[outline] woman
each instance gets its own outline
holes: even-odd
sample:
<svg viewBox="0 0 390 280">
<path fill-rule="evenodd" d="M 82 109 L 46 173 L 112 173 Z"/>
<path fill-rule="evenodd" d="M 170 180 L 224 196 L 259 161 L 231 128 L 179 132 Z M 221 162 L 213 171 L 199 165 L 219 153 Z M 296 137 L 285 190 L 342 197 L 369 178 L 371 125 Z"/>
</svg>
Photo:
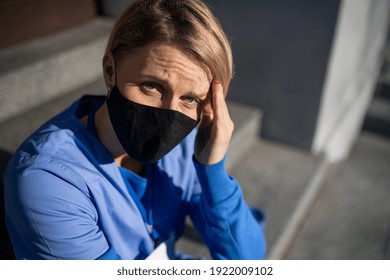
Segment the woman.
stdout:
<svg viewBox="0 0 390 280">
<path fill-rule="evenodd" d="M 176 240 L 182 234 L 185 216 L 189 215 L 214 259 L 260 259 L 264 257 L 265 243 L 262 231 L 243 199 L 238 183 L 226 173 L 224 162 L 233 127 L 224 98 L 232 75 L 232 60 L 230 46 L 218 22 L 207 7 L 198 0 L 140 0 L 131 5 L 119 18 L 111 34 L 103 60 L 103 73 L 108 92 L 107 97 L 85 96 L 44 125 L 21 145 L 8 165 L 5 177 L 6 222 L 18 259 L 145 259 L 157 245 L 173 236 Z"/>
</svg>

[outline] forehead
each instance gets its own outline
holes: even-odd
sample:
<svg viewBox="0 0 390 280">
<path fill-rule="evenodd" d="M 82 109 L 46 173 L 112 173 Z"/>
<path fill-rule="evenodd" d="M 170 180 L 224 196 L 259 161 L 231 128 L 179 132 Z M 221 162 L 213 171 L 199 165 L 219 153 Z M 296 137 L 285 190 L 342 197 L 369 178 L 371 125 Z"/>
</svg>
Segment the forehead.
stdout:
<svg viewBox="0 0 390 280">
<path fill-rule="evenodd" d="M 130 53 L 123 56 L 119 63 L 120 69 L 129 74 L 158 76 L 161 79 L 185 81 L 195 83 L 201 86 L 205 83 L 208 89 L 211 79 L 210 71 L 207 66 L 201 63 L 178 48 L 170 45 L 159 43 L 154 43 L 134 50 Z"/>
</svg>

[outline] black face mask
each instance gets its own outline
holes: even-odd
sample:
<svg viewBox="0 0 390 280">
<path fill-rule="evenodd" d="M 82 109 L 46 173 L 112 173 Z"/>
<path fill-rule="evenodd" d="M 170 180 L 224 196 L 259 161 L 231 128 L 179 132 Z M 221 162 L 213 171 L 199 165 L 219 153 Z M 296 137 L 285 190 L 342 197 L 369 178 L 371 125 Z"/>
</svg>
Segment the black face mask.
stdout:
<svg viewBox="0 0 390 280">
<path fill-rule="evenodd" d="M 148 106 L 136 103 L 122 96 L 117 86 L 114 86 L 110 92 L 106 101 L 111 122 L 117 137 L 126 153 L 134 159 L 143 163 L 149 163 L 156 162 L 168 153 L 178 144 L 195 128 L 199 122 L 177 111 L 168 109 Z"/>
</svg>

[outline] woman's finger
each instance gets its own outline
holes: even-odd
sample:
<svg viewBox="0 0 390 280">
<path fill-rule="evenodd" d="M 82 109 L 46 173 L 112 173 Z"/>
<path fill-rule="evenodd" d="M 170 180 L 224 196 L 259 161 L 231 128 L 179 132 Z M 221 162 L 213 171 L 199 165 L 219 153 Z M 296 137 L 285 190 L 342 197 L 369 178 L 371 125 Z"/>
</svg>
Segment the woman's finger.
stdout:
<svg viewBox="0 0 390 280">
<path fill-rule="evenodd" d="M 230 142 L 231 135 L 233 128 L 233 123 L 231 119 L 229 114 L 227 105 L 224 94 L 223 87 L 221 83 L 216 82 L 213 86 L 213 99 L 214 107 L 213 105 L 214 121 L 214 133 L 215 133 L 214 137 L 220 138 L 221 142 Z M 218 139 L 213 139 L 216 140 Z"/>
</svg>

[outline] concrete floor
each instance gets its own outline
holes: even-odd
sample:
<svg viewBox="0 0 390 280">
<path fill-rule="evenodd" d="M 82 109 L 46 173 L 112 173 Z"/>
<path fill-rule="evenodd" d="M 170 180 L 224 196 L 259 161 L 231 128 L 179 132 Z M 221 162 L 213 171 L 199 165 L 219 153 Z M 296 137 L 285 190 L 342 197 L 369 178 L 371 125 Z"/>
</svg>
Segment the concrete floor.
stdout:
<svg viewBox="0 0 390 280">
<path fill-rule="evenodd" d="M 390 227 L 390 139 L 364 132 L 360 136 L 351 156 L 345 161 L 334 166 L 325 181 L 322 190 L 295 241 L 292 245 L 287 255 L 287 259 L 349 259 L 356 260 L 360 259 L 367 260 L 390 259 L 390 253 L 389 249 Z"/>
</svg>

